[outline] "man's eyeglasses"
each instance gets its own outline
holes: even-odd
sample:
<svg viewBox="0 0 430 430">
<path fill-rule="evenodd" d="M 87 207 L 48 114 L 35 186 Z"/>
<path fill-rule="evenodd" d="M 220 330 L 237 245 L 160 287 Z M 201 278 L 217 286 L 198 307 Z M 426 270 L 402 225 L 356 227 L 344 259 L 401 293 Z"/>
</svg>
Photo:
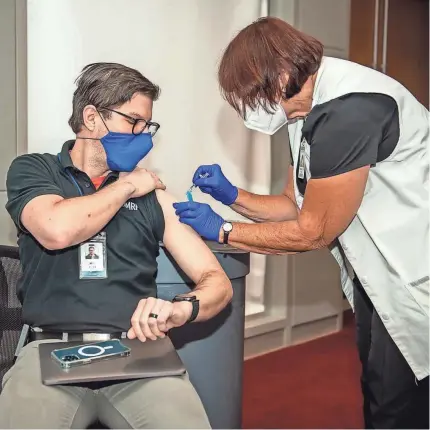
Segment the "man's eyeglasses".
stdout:
<svg viewBox="0 0 430 430">
<path fill-rule="evenodd" d="M 112 112 L 122 116 L 127 119 L 130 124 L 132 124 L 132 132 L 134 135 L 138 135 L 144 132 L 150 133 L 153 137 L 160 127 L 160 124 L 151 121 L 147 121 L 144 119 L 137 119 L 123 113 L 109 108 L 102 107 L 98 109 Z"/>
</svg>

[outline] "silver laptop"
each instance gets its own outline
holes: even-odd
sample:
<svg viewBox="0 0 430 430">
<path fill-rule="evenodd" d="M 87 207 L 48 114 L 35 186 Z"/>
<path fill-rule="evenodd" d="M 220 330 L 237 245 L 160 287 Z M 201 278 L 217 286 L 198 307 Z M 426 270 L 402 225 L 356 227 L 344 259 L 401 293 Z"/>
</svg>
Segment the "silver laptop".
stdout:
<svg viewBox="0 0 430 430">
<path fill-rule="evenodd" d="M 39 344 L 39 351 L 42 381 L 46 385 L 59 385 L 85 383 L 101 381 L 127 380 L 167 376 L 176 376 L 184 374 L 186 370 L 170 339 L 166 337 L 155 341 L 147 341 L 143 343 L 138 340 L 120 339 L 125 346 L 129 347 L 131 351 L 129 356 L 102 360 L 78 366 L 65 370 L 50 356 L 53 350 L 72 346 L 83 345 L 85 342 L 51 342 Z"/>
</svg>

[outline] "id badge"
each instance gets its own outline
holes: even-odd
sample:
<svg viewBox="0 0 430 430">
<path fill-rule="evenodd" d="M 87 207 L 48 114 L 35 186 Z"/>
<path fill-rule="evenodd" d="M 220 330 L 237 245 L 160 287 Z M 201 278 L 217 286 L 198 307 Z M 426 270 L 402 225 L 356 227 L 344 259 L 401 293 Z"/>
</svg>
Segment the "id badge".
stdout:
<svg viewBox="0 0 430 430">
<path fill-rule="evenodd" d="M 79 279 L 103 279 L 107 278 L 107 269 L 106 232 L 101 232 L 88 241 L 81 244 L 79 248 L 79 262 L 80 266 L 79 275 Z"/>
<path fill-rule="evenodd" d="M 304 179 L 305 175 L 305 146 L 303 140 L 300 145 L 299 163 L 298 178 L 300 179 Z"/>
</svg>

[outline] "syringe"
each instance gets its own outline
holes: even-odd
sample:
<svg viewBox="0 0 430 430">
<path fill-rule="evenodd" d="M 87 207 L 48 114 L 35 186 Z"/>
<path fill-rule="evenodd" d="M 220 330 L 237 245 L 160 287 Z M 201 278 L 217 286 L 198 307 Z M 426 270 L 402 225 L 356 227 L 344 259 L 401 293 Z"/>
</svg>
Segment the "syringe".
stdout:
<svg viewBox="0 0 430 430">
<path fill-rule="evenodd" d="M 193 184 L 188 190 L 186 193 L 187 200 L 189 201 L 193 201 L 192 192 L 193 190 L 196 186 Z M 204 173 L 206 174 L 200 175 L 198 176 L 203 179 L 203 178 L 207 178 L 209 175 L 209 173 Z"/>
</svg>

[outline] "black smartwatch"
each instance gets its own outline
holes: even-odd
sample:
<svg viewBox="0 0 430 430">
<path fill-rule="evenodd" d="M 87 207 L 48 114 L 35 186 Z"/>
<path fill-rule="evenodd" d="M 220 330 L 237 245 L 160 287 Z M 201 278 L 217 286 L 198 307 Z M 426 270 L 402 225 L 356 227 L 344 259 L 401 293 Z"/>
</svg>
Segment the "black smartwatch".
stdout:
<svg viewBox="0 0 430 430">
<path fill-rule="evenodd" d="M 233 230 L 233 226 L 231 222 L 224 222 L 222 226 L 223 234 L 224 232 L 223 239 L 223 244 L 228 244 L 228 240 L 230 232 Z"/>
<path fill-rule="evenodd" d="M 195 297 L 197 296 L 185 296 L 177 295 L 173 298 L 172 302 L 185 302 L 183 301 L 191 302 L 192 306 L 192 312 L 190 317 L 187 322 L 189 322 L 188 323 L 193 321 L 197 318 L 199 311 L 199 300 Z"/>
</svg>

